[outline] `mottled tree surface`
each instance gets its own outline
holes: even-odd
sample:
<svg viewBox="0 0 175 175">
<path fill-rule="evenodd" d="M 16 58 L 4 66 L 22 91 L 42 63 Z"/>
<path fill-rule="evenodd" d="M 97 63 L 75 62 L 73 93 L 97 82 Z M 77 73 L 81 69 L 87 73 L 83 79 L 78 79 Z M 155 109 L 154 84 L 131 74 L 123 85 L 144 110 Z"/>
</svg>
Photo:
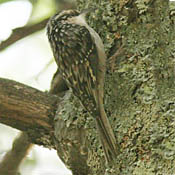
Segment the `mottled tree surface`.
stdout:
<svg viewBox="0 0 175 175">
<path fill-rule="evenodd" d="M 95 7 L 95 12 L 89 15 L 89 23 L 100 35 L 103 39 L 108 57 L 108 66 L 105 85 L 105 108 L 113 128 L 115 132 L 116 138 L 120 146 L 120 153 L 116 161 L 111 167 L 105 167 L 102 150 L 96 137 L 96 133 L 94 121 L 88 117 L 84 110 L 80 108 L 79 102 L 71 96 L 61 110 L 62 116 L 62 120 L 66 121 L 67 125 L 71 125 L 77 131 L 83 127 L 86 129 L 81 142 L 78 146 L 80 157 L 86 156 L 88 162 L 82 168 L 78 167 L 74 174 L 102 174 L 114 174 L 127 175 L 134 174 L 138 175 L 145 174 L 149 175 L 154 174 L 174 174 L 175 170 L 174 166 L 175 156 L 174 142 L 175 134 L 175 123 L 174 119 L 175 111 L 175 76 L 174 69 L 175 51 L 174 47 L 175 41 L 174 19 L 175 9 L 175 5 L 170 6 L 169 2 L 165 0 L 144 0 L 96 1 L 92 1 L 78 0 L 79 8 L 81 9 L 88 6 Z M 63 140 L 62 147 L 65 151 L 61 151 L 60 155 L 64 157 L 64 161 L 71 167 L 75 161 L 71 155 L 72 152 Z M 66 138 L 70 145 L 74 145 L 73 140 Z M 81 154 L 81 149 L 87 146 L 87 150 Z M 86 172 L 82 169 L 87 166 Z"/>
<path fill-rule="evenodd" d="M 100 35 L 105 44 L 106 52 L 108 56 L 107 65 L 108 65 L 105 84 L 105 109 L 115 133 L 116 139 L 120 148 L 120 153 L 115 162 L 109 166 L 105 165 L 104 154 L 97 135 L 94 121 L 81 106 L 77 98 L 72 95 L 71 91 L 67 92 L 63 99 L 59 100 L 57 111 L 55 103 L 52 110 L 47 99 L 56 100 L 53 95 L 38 94 L 43 96 L 43 104 L 49 107 L 49 113 L 45 112 L 42 115 L 48 114 L 48 119 L 44 118 L 44 125 L 49 126 L 43 134 L 50 136 L 46 142 L 57 148 L 58 154 L 63 161 L 72 171 L 74 175 L 155 175 L 160 175 L 164 174 L 169 175 L 175 174 L 174 162 L 175 162 L 175 82 L 174 62 L 175 58 L 175 29 L 174 25 L 175 19 L 175 4 L 170 5 L 168 0 L 121 0 L 117 1 L 77 0 L 80 9 L 84 9 L 84 7 L 96 7 L 95 13 L 90 14 L 88 18 L 89 23 Z M 52 134 L 53 130 L 51 126 L 56 110 L 55 122 L 55 143 L 53 143 Z M 30 127 L 30 131 L 34 134 L 35 128 Z M 41 138 L 39 143 L 47 146 Z M 37 143 L 33 137 L 33 143 Z"/>
</svg>

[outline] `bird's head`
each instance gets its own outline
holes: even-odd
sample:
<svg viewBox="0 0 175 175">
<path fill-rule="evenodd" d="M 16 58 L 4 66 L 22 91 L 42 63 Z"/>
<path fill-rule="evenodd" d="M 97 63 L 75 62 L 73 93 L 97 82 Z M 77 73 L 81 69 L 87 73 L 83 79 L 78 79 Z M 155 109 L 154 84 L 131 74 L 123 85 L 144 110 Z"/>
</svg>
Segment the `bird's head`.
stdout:
<svg viewBox="0 0 175 175">
<path fill-rule="evenodd" d="M 86 21 L 85 18 L 86 14 L 93 11 L 95 9 L 85 9 L 80 12 L 77 10 L 64 10 L 60 12 L 55 14 L 49 21 L 47 27 L 48 30 L 52 30 L 52 27 L 60 24 L 61 23 L 69 23 L 73 24 L 84 25 L 82 26 L 86 25 Z"/>
</svg>

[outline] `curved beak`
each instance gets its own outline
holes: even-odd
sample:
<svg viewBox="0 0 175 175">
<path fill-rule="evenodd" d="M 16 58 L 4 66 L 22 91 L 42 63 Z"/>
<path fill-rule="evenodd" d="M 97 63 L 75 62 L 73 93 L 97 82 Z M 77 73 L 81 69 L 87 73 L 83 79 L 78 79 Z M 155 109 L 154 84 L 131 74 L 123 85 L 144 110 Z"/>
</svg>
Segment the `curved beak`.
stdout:
<svg viewBox="0 0 175 175">
<path fill-rule="evenodd" d="M 90 12 L 93 12 L 97 9 L 93 8 L 89 8 L 87 9 L 83 9 L 80 13 L 80 14 L 85 16 L 86 14 Z"/>
</svg>

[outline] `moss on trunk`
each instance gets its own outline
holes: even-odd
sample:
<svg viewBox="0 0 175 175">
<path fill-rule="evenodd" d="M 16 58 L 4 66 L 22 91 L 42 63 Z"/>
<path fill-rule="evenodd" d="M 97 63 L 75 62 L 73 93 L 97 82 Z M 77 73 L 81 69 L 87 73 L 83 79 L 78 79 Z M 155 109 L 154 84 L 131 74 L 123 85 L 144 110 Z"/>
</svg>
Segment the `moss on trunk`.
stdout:
<svg viewBox="0 0 175 175">
<path fill-rule="evenodd" d="M 108 174 L 121 175 L 151 175 L 174 174 L 175 170 L 174 161 L 175 163 L 175 74 L 174 69 L 175 51 L 174 46 L 175 42 L 174 17 L 174 12 L 173 5 L 170 10 L 169 0 L 125 0 L 113 1 L 105 0 L 101 1 L 97 0 L 77 0 L 80 9 L 87 7 L 95 7 L 96 9 L 88 18 L 89 23 L 100 35 L 103 39 L 108 57 L 108 66 L 105 85 L 105 108 L 113 128 L 114 128 L 116 137 L 120 146 L 120 152 L 115 163 L 109 167 L 104 167 L 104 158 L 102 150 L 96 137 L 96 131 L 94 121 L 85 114 L 83 109 L 80 108 L 78 100 L 73 99 L 74 106 L 70 111 L 70 102 L 68 106 L 64 105 L 66 111 L 64 120 L 70 121 L 71 116 L 73 122 L 78 122 L 80 127 L 84 127 L 87 131 L 85 139 L 89 141 L 85 143 L 88 148 L 88 153 L 87 160 L 89 168 L 89 174 L 96 175 Z M 72 97 L 68 100 L 72 101 Z M 81 117 L 74 117 L 84 115 Z"/>
</svg>

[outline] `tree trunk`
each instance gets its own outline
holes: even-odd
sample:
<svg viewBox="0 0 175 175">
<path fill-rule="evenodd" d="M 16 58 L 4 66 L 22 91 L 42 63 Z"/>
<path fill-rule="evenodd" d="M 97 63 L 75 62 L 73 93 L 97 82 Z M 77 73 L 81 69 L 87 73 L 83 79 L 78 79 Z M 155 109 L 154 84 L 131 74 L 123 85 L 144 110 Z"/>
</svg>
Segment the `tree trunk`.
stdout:
<svg viewBox="0 0 175 175">
<path fill-rule="evenodd" d="M 170 175 L 175 173 L 174 163 L 175 159 L 175 122 L 174 118 L 175 114 L 175 74 L 174 69 L 175 51 L 174 46 L 175 42 L 174 17 L 175 6 L 170 8 L 169 0 L 127 0 L 111 1 L 77 0 L 80 9 L 89 6 L 97 8 L 89 17 L 89 23 L 100 35 L 103 39 L 108 56 L 107 65 L 108 64 L 105 85 L 105 108 L 120 148 L 120 153 L 111 165 L 105 165 L 104 154 L 97 135 L 94 121 L 81 106 L 77 98 L 69 91 L 59 103 L 58 110 L 54 104 L 56 114 L 54 122 L 55 128 L 55 136 L 50 135 L 55 141 L 55 143 L 51 142 L 57 149 L 58 154 L 63 161 L 72 171 L 74 175 L 137 175 L 160 175 L 165 174 Z M 48 127 L 48 133 L 52 133 L 52 128 Z M 46 119 L 44 121 L 51 125 L 50 120 Z"/>
</svg>

